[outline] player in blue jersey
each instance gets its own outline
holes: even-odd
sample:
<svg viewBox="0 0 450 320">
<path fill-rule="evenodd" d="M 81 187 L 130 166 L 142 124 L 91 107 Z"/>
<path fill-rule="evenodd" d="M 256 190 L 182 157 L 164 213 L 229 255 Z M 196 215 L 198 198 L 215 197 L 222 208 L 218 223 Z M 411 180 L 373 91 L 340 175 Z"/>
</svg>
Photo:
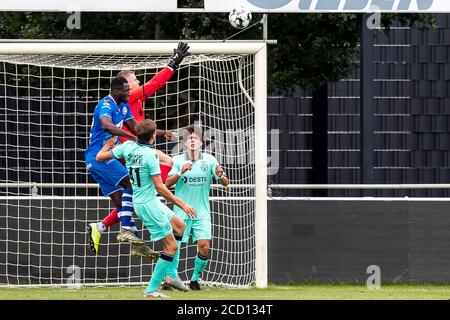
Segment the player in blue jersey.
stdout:
<svg viewBox="0 0 450 320">
<path fill-rule="evenodd" d="M 190 56 L 189 47 L 185 42 L 179 42 L 178 46 L 174 49 L 174 53 L 166 67 L 160 71 L 149 81 L 141 86 L 134 73 L 129 70 L 122 70 L 115 76 L 121 76 L 125 78 L 130 86 L 130 96 L 128 100 L 128 104 L 134 119 L 138 123 L 142 122 L 145 118 L 143 104 L 147 100 L 157 91 L 167 83 L 185 57 Z M 90 223 L 88 227 L 88 233 L 89 241 L 92 251 L 97 254 L 102 233 L 115 224 L 120 222 L 117 209 L 115 209 L 102 220 L 95 223 Z M 171 157 L 158 150 L 156 150 L 160 159 L 161 177 L 164 183 L 171 169 L 172 163 Z M 162 130 L 157 130 L 157 136 L 163 136 L 170 141 L 172 135 L 170 131 Z M 140 252 L 146 247 L 136 247 L 139 251 L 132 250 L 131 254 L 153 259 L 152 255 L 148 256 Z M 126 136 L 118 136 L 121 143 L 129 140 Z M 121 128 L 131 134 L 132 132 L 128 130 L 127 125 Z M 119 160 L 125 165 L 124 159 Z"/>
<path fill-rule="evenodd" d="M 212 178 L 219 181 L 222 186 L 228 186 L 229 180 L 214 156 L 201 151 L 203 144 L 203 135 L 200 127 L 196 126 L 187 127 L 183 136 L 184 142 L 187 149 L 186 153 L 178 155 L 173 158 L 174 163 L 172 168 L 166 181 L 166 186 L 170 187 L 175 184 L 175 195 L 182 200 L 192 205 L 195 209 L 197 213 L 196 217 L 190 217 L 176 207 L 174 208 L 174 212 L 184 220 L 186 227 L 182 241 L 183 243 L 187 243 L 190 236 L 192 236 L 193 243 L 197 242 L 197 255 L 195 261 L 195 265 L 189 286 L 191 290 L 200 290 L 200 286 L 198 280 L 208 261 L 211 238 L 211 217 L 209 199 Z M 178 278 L 177 272 L 179 257 L 179 249 L 175 257 L 174 268 L 170 269 L 164 283 L 171 287 L 178 288 L 172 284 L 173 280 Z"/>
<path fill-rule="evenodd" d="M 149 283 L 144 293 L 146 297 L 165 298 L 168 297 L 157 290 L 161 282 L 170 269 L 175 268 L 173 259 L 178 249 L 177 240 L 181 238 L 185 228 L 184 222 L 171 210 L 160 201 L 157 196 L 158 193 L 167 200 L 175 204 L 183 214 L 191 218 L 195 218 L 196 211 L 171 193 L 162 181 L 160 167 L 159 158 L 154 146 L 156 135 L 156 123 L 148 119 L 141 122 L 136 128 L 138 141 L 128 141 L 115 147 L 114 139 L 110 139 L 102 148 L 95 158 L 99 161 L 108 161 L 112 158 L 124 158 L 129 172 L 134 194 L 133 202 L 136 213 L 150 233 L 152 241 L 161 241 L 163 250 L 155 267 Z"/>
<path fill-rule="evenodd" d="M 145 246 L 143 241 L 139 236 L 132 216 L 133 212 L 133 206 L 132 201 L 133 193 L 127 169 L 116 159 L 112 159 L 106 162 L 100 162 L 96 161 L 96 156 L 105 144 L 107 140 L 113 136 L 122 136 L 132 140 L 136 140 L 135 132 L 136 124 L 127 102 L 130 95 L 130 87 L 126 79 L 122 77 L 116 77 L 111 80 L 110 94 L 104 98 L 100 100 L 95 109 L 90 133 L 89 144 L 85 154 L 85 159 L 88 171 L 92 178 L 99 183 L 102 192 L 105 196 L 109 196 L 117 209 L 120 222 L 120 231 L 117 235 L 118 242 L 128 242 L 132 244 L 132 254 L 154 258 L 158 258 L 158 253 Z M 122 130 L 123 125 L 127 126 L 131 133 Z"/>
</svg>

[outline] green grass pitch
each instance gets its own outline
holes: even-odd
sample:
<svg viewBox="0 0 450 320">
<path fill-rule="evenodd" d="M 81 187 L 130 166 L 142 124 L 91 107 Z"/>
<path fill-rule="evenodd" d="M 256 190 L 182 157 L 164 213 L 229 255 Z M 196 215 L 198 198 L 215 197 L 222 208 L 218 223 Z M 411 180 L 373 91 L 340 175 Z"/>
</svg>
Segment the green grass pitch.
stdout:
<svg viewBox="0 0 450 320">
<path fill-rule="evenodd" d="M 162 291 L 169 296 L 171 300 L 450 300 L 450 285 L 389 285 L 383 286 L 379 289 L 368 289 L 364 286 L 352 285 L 291 285 L 285 286 L 271 285 L 265 289 L 250 288 L 246 289 L 231 289 L 216 287 L 203 287 L 202 291 L 191 291 L 186 293 L 175 291 Z M 122 300 L 130 300 L 149 299 L 142 297 L 144 287 L 83 287 L 79 289 L 57 288 L 48 287 L 38 288 L 34 287 L 24 288 L 0 287 L 0 300 Z"/>
</svg>

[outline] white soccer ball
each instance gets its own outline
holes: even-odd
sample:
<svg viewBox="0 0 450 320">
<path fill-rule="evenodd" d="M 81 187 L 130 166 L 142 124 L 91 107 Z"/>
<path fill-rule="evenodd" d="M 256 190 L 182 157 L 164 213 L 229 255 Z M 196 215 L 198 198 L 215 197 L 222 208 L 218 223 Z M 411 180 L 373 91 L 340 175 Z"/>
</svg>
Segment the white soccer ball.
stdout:
<svg viewBox="0 0 450 320">
<path fill-rule="evenodd" d="M 239 29 L 243 29 L 249 26 L 252 18 L 252 14 L 247 8 L 243 6 L 234 9 L 230 12 L 229 17 L 229 21 L 233 27 Z"/>
</svg>

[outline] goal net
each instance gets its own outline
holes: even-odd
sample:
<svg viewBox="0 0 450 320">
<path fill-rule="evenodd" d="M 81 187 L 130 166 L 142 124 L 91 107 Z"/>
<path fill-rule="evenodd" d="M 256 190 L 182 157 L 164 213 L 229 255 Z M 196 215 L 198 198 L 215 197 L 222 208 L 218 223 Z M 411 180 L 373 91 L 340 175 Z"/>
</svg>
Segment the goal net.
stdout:
<svg viewBox="0 0 450 320">
<path fill-rule="evenodd" d="M 139 54 L 102 52 L 102 44 L 90 44 L 92 53 L 80 53 L 57 44 L 58 50 L 50 44 L 42 53 L 33 54 L 22 51 L 12 54 L 0 53 L 0 285 L 79 285 L 139 284 L 148 282 L 155 264 L 130 255 L 130 245 L 116 243 L 115 239 L 119 226 L 115 225 L 102 235 L 98 254 L 93 256 L 87 243 L 86 227 L 89 223 L 101 220 L 112 210 L 113 204 L 101 194 L 97 185 L 88 175 L 84 159 L 94 109 L 98 101 L 109 93 L 110 79 L 120 70 L 133 70 L 141 83 L 147 82 L 168 63 L 171 50 L 176 46 L 176 42 L 165 52 L 144 52 Z M 255 83 L 255 53 L 229 52 L 222 53 L 218 50 L 203 53 L 200 45 L 194 46 L 193 54 L 187 58 L 167 84 L 145 103 L 145 117 L 156 120 L 159 128 L 173 131 L 174 137 L 171 141 L 157 140 L 157 148 L 172 156 L 183 153 L 182 128 L 192 124 L 201 124 L 205 135 L 204 151 L 215 156 L 230 178 L 231 186 L 226 188 L 213 184 L 210 200 L 212 213 L 213 235 L 209 263 L 200 280 L 205 284 L 217 284 L 231 286 L 248 286 L 256 282 L 256 206 L 255 187 L 258 163 L 255 150 L 266 139 L 255 136 L 255 95 L 257 91 Z M 181 249 L 179 273 L 183 281 L 191 278 L 197 246 L 191 243 Z M 145 240 L 149 240 L 149 235 L 135 215 Z M 150 247 L 161 251 L 157 244 L 149 242 Z M 116 44 L 115 48 L 122 47 L 129 44 Z"/>
</svg>

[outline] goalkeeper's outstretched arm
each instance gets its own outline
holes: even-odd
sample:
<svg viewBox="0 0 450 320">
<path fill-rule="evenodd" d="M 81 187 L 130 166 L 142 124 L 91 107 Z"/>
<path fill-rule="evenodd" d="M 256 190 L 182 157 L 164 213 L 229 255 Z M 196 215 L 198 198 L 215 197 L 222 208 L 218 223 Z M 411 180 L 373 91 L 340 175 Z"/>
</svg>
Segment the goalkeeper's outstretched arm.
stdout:
<svg viewBox="0 0 450 320">
<path fill-rule="evenodd" d="M 181 63 L 184 58 L 190 55 L 189 48 L 190 48 L 188 44 L 184 42 L 179 42 L 177 48 L 174 49 L 174 53 L 168 65 L 170 67 L 175 70 L 176 70 Z"/>
</svg>

